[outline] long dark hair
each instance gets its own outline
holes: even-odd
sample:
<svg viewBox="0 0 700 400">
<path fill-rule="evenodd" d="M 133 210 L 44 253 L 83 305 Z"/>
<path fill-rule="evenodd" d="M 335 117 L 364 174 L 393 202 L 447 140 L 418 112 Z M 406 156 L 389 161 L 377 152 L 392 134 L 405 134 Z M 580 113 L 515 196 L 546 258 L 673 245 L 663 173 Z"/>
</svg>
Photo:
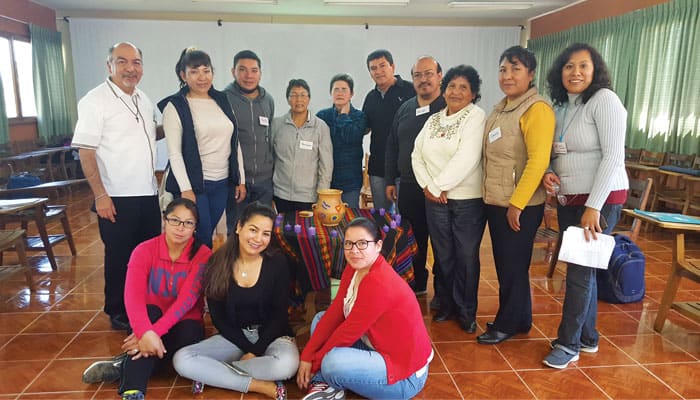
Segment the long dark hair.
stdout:
<svg viewBox="0 0 700 400">
<path fill-rule="evenodd" d="M 568 93 L 562 82 L 562 69 L 567 64 L 573 53 L 584 50 L 589 52 L 593 63 L 594 71 L 592 82 L 589 86 L 581 95 L 582 100 L 584 104 L 599 90 L 605 88 L 612 89 L 611 81 L 607 67 L 602 57 L 598 51 L 590 45 L 583 43 L 574 43 L 566 48 L 557 58 L 548 72 L 547 77 L 547 85 L 550 96 L 555 105 L 561 105 L 568 102 Z"/>
<path fill-rule="evenodd" d="M 181 206 L 185 208 L 191 212 L 195 220 L 194 222 L 197 223 L 198 221 L 198 213 L 196 205 L 193 201 L 182 197 L 175 199 L 168 204 L 162 214 L 164 222 L 167 216 L 167 215 L 173 212 L 176 208 Z M 197 253 L 202 244 L 196 237 L 197 236 L 193 235 L 194 241 L 190 250 L 188 257 L 189 260 L 192 260 Z"/>
<path fill-rule="evenodd" d="M 238 233 L 234 233 L 229 237 L 224 245 L 213 253 L 209 260 L 205 276 L 204 290 L 205 296 L 218 300 L 222 300 L 226 298 L 232 276 L 232 268 L 240 253 Z M 261 216 L 266 217 L 274 221 L 276 214 L 270 206 L 264 205 L 257 201 L 248 205 L 243 211 L 238 222 L 238 227 L 241 227 L 254 216 Z M 270 245 L 263 251 L 263 256 L 269 254 L 270 250 Z"/>
<path fill-rule="evenodd" d="M 202 66 L 210 67 L 213 73 L 213 69 L 210 57 L 206 52 L 190 47 L 183 49 L 183 50 L 175 67 L 175 71 L 180 84 L 180 89 L 187 85 L 181 76 L 181 72 L 185 72 L 187 67 L 196 68 Z"/>
</svg>

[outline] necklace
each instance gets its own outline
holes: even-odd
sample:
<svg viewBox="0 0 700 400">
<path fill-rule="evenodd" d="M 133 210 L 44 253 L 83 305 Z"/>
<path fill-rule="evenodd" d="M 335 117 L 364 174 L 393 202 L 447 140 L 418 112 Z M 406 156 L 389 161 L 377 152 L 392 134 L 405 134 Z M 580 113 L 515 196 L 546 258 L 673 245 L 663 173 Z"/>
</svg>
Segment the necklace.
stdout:
<svg viewBox="0 0 700 400">
<path fill-rule="evenodd" d="M 119 96 L 109 82 L 108 85 L 115 96 L 115 97 L 119 99 L 129 111 L 134 116 L 137 123 L 141 121 L 139 119 L 140 113 L 141 115 L 140 110 L 138 106 L 138 95 L 134 96 L 131 96 L 131 99 L 134 105 L 136 110 L 132 110 L 130 106 L 125 102 L 123 98 Z"/>
<path fill-rule="evenodd" d="M 239 259 L 239 260 L 236 261 L 237 266 L 236 271 L 239 273 L 241 277 L 245 278 L 249 276 L 254 268 L 257 261 L 253 261 L 255 262 L 249 264 L 245 263 Z"/>
</svg>

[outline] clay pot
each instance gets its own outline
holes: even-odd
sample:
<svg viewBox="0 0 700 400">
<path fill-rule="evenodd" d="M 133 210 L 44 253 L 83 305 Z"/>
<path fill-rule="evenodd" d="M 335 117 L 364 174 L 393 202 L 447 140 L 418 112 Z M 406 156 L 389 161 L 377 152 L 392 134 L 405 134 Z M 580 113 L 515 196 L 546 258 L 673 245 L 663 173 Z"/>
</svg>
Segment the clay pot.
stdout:
<svg viewBox="0 0 700 400">
<path fill-rule="evenodd" d="M 332 189 L 322 189 L 318 191 L 318 198 L 317 203 L 312 206 L 314 213 L 318 218 L 323 226 L 337 226 L 343 218 L 346 210 L 347 204 L 342 202 L 342 190 Z"/>
</svg>

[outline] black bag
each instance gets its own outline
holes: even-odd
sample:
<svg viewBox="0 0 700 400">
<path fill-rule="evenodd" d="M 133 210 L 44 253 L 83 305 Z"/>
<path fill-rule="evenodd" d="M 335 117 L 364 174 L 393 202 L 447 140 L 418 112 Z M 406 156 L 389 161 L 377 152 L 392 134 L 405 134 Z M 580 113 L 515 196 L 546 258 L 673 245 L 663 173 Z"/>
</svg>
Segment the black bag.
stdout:
<svg viewBox="0 0 700 400">
<path fill-rule="evenodd" d="M 615 246 L 607 270 L 597 270 L 597 283 L 598 299 L 611 303 L 629 303 L 641 301 L 645 294 L 645 257 L 643 253 L 635 243 L 627 236 L 614 234 L 615 242 Z"/>
</svg>

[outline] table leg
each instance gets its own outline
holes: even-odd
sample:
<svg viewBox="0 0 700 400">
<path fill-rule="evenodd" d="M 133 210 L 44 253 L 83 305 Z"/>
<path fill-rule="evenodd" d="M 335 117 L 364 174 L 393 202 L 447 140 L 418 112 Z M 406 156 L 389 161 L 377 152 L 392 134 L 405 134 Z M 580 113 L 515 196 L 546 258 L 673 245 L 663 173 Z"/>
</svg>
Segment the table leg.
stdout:
<svg viewBox="0 0 700 400">
<path fill-rule="evenodd" d="M 679 286 L 681 277 L 680 272 L 682 269 L 681 263 L 685 260 L 685 250 L 684 233 L 676 233 L 675 244 L 673 251 L 673 264 L 656 318 L 654 324 L 654 331 L 661 332 Z"/>
<path fill-rule="evenodd" d="M 31 292 L 35 292 L 36 290 L 31 271 L 30 266 L 27 259 L 26 254 L 23 237 L 19 237 L 15 244 L 15 250 L 17 254 L 20 263 L 25 271 L 25 276 L 29 287 Z"/>
<path fill-rule="evenodd" d="M 46 253 L 49 260 L 51 266 L 54 271 L 57 270 L 57 264 L 50 240 L 48 234 L 46 227 L 44 212 L 44 205 L 40 204 L 35 207 L 35 220 L 39 234 L 41 238 L 44 245 L 44 249 Z"/>
</svg>

